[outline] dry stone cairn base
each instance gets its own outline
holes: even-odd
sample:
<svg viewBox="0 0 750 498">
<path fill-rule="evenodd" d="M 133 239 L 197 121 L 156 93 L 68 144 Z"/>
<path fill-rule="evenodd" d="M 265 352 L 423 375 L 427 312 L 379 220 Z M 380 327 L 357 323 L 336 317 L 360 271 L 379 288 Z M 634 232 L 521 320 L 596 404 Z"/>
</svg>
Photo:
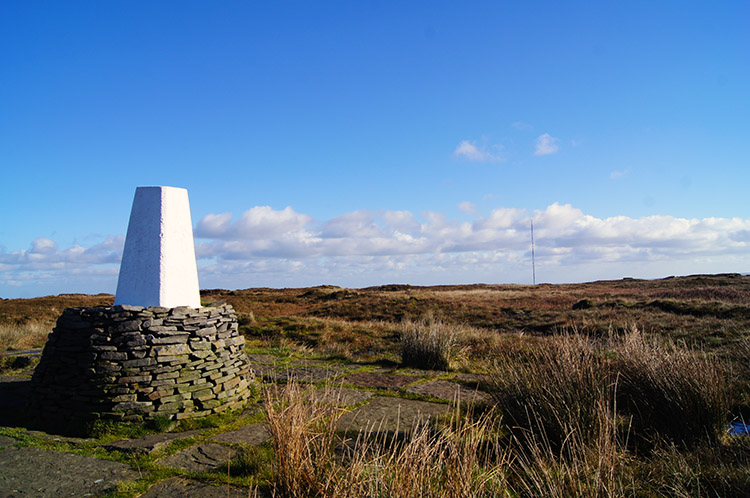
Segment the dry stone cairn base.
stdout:
<svg viewBox="0 0 750 498">
<path fill-rule="evenodd" d="M 252 394 L 249 387 L 254 377 L 244 350 L 244 338 L 239 334 L 237 318 L 231 305 L 223 304 L 204 308 L 177 307 L 173 308 L 118 305 L 112 307 L 70 308 L 64 311 L 51 335 L 33 377 L 29 411 L 43 423 L 52 424 L 100 419 L 139 420 L 162 416 L 177 419 L 207 415 L 238 406 Z"/>
</svg>

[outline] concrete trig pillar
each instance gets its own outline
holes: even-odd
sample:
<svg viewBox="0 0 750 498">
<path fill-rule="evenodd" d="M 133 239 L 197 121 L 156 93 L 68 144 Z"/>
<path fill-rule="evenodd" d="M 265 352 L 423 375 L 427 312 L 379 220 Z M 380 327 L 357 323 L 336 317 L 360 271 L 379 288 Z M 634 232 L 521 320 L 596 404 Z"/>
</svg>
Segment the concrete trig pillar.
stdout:
<svg viewBox="0 0 750 498">
<path fill-rule="evenodd" d="M 122 304 L 148 307 L 159 306 L 170 308 L 181 306 L 200 307 L 200 297 L 191 218 L 187 189 L 154 185 L 153 187 L 137 187 L 134 197 L 121 264 L 115 300 L 115 305 Z"/>
</svg>

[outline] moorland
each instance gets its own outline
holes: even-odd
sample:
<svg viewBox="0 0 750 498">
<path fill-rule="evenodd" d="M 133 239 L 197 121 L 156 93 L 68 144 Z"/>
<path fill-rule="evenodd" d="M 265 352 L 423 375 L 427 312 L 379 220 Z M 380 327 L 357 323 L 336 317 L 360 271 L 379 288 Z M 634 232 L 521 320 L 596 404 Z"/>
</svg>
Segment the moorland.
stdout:
<svg viewBox="0 0 750 498">
<path fill-rule="evenodd" d="M 212 486 L 230 486 L 239 492 L 298 496 L 750 496 L 750 438 L 727 433 L 729 422 L 750 419 L 750 277 L 737 274 L 677 276 L 654 280 L 627 279 L 563 285 L 451 285 L 423 287 L 397 284 L 357 289 L 326 286 L 281 289 L 201 290 L 203 304 L 224 301 L 234 306 L 258 380 L 255 402 L 244 410 L 201 421 L 96 426 L 85 442 L 61 443 L 27 430 L 19 420 L 0 429 L 0 436 L 14 438 L 16 446 L 49 448 L 137 465 L 140 477 L 110 492 L 116 496 L 135 496 L 171 478 L 186 479 Z M 0 374 L 30 376 L 35 360 L 19 363 L 13 351 L 40 348 L 64 307 L 111 306 L 113 295 L 68 294 L 27 299 L 3 299 L 0 304 Z M 163 460 L 209 439 L 254 424 L 264 424 L 272 437 L 260 444 L 226 443 L 234 451 L 223 467 L 194 471 L 165 465 Z M 370 405 L 406 411 L 407 401 L 426 410 L 442 406 L 447 409 L 426 422 L 395 429 L 373 425 L 355 434 L 342 429 L 341 421 Z M 101 446 L 124 437 L 135 439 L 162 432 L 190 434 L 155 452 L 135 456 Z M 464 395 L 463 400 L 442 394 L 448 385 Z"/>
</svg>

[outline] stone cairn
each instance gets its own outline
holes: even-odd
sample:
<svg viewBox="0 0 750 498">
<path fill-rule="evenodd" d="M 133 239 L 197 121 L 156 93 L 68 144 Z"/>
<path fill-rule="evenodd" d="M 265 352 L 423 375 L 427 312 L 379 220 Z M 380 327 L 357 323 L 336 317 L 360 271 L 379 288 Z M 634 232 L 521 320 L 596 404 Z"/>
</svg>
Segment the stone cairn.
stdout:
<svg viewBox="0 0 750 498">
<path fill-rule="evenodd" d="M 183 306 L 172 308 L 123 305 L 89 308 L 68 308 L 60 316 L 45 348 L 40 363 L 33 376 L 29 408 L 31 414 L 47 425 L 65 425 L 71 422 L 89 422 L 97 419 L 138 420 L 159 417 L 178 419 L 207 415 L 238 406 L 251 395 L 250 385 L 254 376 L 244 350 L 244 338 L 239 334 L 237 318 L 231 305 L 219 303 L 198 309 Z"/>
</svg>

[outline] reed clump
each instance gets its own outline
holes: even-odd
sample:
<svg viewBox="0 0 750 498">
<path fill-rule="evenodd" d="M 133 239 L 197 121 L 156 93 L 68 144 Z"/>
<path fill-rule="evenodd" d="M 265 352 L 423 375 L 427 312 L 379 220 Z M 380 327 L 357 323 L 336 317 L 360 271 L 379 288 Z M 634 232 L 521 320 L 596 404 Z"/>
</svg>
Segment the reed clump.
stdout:
<svg viewBox="0 0 750 498">
<path fill-rule="evenodd" d="M 433 370 L 448 370 L 459 351 L 459 338 L 464 327 L 460 325 L 447 321 L 430 312 L 418 320 L 407 319 L 402 322 L 400 337 L 401 360 L 403 365 L 417 368 Z"/>
</svg>

